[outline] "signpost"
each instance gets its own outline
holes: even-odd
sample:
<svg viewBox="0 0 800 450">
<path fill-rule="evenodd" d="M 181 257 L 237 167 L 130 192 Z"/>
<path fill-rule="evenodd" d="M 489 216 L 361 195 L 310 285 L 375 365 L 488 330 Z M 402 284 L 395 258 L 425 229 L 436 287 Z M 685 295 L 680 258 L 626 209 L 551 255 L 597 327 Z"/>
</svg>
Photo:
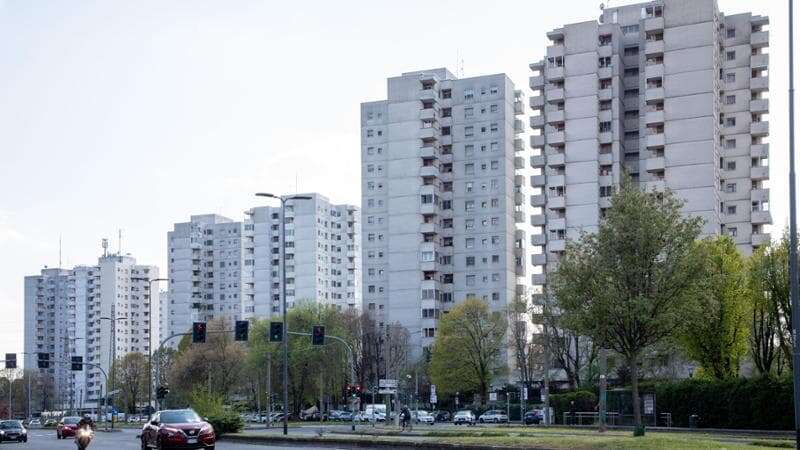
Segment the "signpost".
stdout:
<svg viewBox="0 0 800 450">
<path fill-rule="evenodd" d="M 490 392 L 489 395 L 489 401 L 492 402 L 496 402 L 497 400 L 497 393 L 495 392 Z"/>
<path fill-rule="evenodd" d="M 434 405 L 436 404 L 438 399 L 437 400 L 436 387 L 435 385 L 431 385 L 430 388 L 430 403 Z"/>
</svg>

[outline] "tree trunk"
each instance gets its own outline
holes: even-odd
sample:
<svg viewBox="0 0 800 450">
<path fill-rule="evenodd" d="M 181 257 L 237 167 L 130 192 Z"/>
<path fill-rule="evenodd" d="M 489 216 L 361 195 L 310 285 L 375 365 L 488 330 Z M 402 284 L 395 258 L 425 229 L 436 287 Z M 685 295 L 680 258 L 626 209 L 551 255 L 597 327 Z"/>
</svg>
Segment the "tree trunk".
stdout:
<svg viewBox="0 0 800 450">
<path fill-rule="evenodd" d="M 637 429 L 642 426 L 642 422 L 639 393 L 638 378 L 638 354 L 634 353 L 631 357 L 629 362 L 630 366 L 630 372 L 632 391 L 633 410 L 634 418 L 634 424 Z"/>
</svg>

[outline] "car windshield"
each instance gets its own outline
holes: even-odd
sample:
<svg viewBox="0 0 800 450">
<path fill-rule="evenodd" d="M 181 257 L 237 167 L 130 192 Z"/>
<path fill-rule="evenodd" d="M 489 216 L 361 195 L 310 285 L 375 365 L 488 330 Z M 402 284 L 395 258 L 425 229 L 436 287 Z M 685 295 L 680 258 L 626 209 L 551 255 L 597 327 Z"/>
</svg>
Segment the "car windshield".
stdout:
<svg viewBox="0 0 800 450">
<path fill-rule="evenodd" d="M 160 413 L 160 421 L 163 423 L 193 423 L 202 422 L 202 420 L 194 411 L 190 410 L 182 410 L 178 411 L 165 411 Z"/>
<path fill-rule="evenodd" d="M 79 423 L 80 419 L 79 417 L 65 417 L 62 419 L 62 423 L 71 425 Z"/>
<path fill-rule="evenodd" d="M 22 424 L 18 421 L 6 420 L 8 421 L 4 421 L 0 422 L 0 429 L 11 429 L 22 428 Z"/>
<path fill-rule="evenodd" d="M 471 411 L 461 411 L 457 412 L 457 415 L 470 415 L 471 413 Z"/>
</svg>

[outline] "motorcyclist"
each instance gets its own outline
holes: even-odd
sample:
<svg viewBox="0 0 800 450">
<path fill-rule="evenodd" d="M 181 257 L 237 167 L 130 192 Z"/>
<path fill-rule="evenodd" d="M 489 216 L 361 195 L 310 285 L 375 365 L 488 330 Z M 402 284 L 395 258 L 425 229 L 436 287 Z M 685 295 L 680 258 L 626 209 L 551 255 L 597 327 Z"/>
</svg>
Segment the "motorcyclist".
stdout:
<svg viewBox="0 0 800 450">
<path fill-rule="evenodd" d="M 400 416 L 402 428 L 404 430 L 409 426 L 411 415 L 410 411 L 407 406 L 403 406 L 400 413 Z"/>
<path fill-rule="evenodd" d="M 95 429 L 95 425 L 90 416 L 86 413 L 78 423 L 77 430 L 75 436 L 75 440 L 78 450 L 85 450 L 90 443 L 93 437 L 93 433 Z"/>
<path fill-rule="evenodd" d="M 85 414 L 81 419 L 78 424 L 77 429 L 81 429 L 85 427 L 89 427 L 93 432 L 96 428 L 95 423 L 94 423 L 89 414 Z"/>
</svg>

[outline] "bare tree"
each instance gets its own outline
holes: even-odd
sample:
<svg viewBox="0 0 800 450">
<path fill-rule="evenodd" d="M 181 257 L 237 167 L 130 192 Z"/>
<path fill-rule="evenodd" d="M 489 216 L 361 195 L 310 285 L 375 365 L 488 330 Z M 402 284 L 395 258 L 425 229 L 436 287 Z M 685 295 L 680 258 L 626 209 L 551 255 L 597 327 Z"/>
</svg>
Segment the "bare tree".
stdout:
<svg viewBox="0 0 800 450">
<path fill-rule="evenodd" d="M 147 366 L 147 358 L 141 353 L 136 352 L 134 353 L 129 353 L 115 362 L 112 369 L 115 375 L 120 392 L 120 397 L 125 409 L 129 413 L 135 413 L 139 402 L 144 400 L 144 395 L 147 391 L 147 385 L 149 381 Z"/>
</svg>

